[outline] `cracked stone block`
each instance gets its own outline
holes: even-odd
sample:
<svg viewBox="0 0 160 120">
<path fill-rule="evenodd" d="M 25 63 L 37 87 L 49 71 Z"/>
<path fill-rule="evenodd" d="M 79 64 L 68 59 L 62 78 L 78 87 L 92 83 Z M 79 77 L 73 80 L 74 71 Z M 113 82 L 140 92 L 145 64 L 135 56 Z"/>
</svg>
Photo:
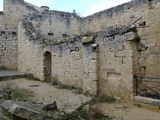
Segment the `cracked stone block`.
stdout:
<svg viewBox="0 0 160 120">
<path fill-rule="evenodd" d="M 129 32 L 125 34 L 125 40 L 130 41 L 131 41 L 135 40 L 139 38 L 137 34 L 134 32 Z"/>
</svg>

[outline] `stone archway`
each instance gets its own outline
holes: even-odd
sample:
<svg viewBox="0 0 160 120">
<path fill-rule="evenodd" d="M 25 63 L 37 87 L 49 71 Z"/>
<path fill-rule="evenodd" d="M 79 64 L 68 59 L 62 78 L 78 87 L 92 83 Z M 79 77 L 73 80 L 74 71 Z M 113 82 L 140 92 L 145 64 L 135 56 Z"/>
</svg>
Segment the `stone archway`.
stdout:
<svg viewBox="0 0 160 120">
<path fill-rule="evenodd" d="M 52 59 L 51 52 L 47 51 L 44 53 L 44 63 L 43 67 L 44 71 L 43 70 L 44 74 L 43 72 L 44 76 L 44 81 L 48 81 L 48 83 L 51 79 L 52 66 L 51 68 L 52 64 Z"/>
</svg>

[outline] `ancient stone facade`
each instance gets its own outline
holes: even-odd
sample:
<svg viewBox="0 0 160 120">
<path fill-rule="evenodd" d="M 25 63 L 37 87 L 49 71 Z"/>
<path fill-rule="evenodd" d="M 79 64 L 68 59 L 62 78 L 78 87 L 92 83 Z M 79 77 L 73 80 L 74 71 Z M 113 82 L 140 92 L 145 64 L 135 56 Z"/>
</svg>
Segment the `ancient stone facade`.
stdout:
<svg viewBox="0 0 160 120">
<path fill-rule="evenodd" d="M 104 93 L 122 99 L 131 99 L 135 94 L 135 82 L 134 75 L 159 76 L 160 70 L 160 31 L 159 27 L 160 23 L 160 19 L 159 15 L 160 11 L 160 0 L 132 0 L 132 1 L 94 14 L 83 18 L 78 16 L 75 12 L 71 13 L 51 10 L 44 6 L 41 8 L 35 6 L 28 3 L 23 0 L 4 0 L 4 10 L 0 16 L 1 26 L 0 43 L 0 66 L 12 69 L 17 69 L 22 72 L 30 73 L 44 81 L 57 82 L 82 88 L 85 93 L 96 95 L 100 93 Z"/>
</svg>

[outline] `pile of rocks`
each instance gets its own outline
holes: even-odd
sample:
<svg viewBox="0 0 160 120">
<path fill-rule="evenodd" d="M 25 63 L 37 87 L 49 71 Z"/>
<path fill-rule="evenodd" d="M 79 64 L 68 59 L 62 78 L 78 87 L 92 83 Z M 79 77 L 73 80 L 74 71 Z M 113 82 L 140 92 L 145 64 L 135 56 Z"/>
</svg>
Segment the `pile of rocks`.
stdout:
<svg viewBox="0 0 160 120">
<path fill-rule="evenodd" d="M 20 103 L 10 100 L 6 100 L 1 106 L 5 112 L 5 113 L 9 113 L 12 117 L 13 120 L 18 120 L 16 119 L 25 120 L 23 119 L 32 120 L 65 120 L 67 119 L 66 114 L 64 111 L 61 111 L 57 109 L 57 106 L 55 101 L 51 102 L 43 103 L 42 107 L 41 105 L 41 110 L 35 110 L 31 107 L 27 107 L 22 105 L 20 105 L 24 103 Z M 3 114 L 0 114 L 0 119 L 3 120 L 7 120 L 6 117 L 5 118 Z"/>
</svg>

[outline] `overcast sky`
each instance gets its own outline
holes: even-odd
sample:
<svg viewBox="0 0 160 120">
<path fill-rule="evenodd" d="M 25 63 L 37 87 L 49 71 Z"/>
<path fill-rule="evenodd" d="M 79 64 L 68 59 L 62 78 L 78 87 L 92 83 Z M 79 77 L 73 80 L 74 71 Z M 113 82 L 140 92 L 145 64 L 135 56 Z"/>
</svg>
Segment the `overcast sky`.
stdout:
<svg viewBox="0 0 160 120">
<path fill-rule="evenodd" d="M 112 7 L 126 2 L 130 1 L 132 0 L 25 0 L 25 1 L 33 4 L 40 7 L 41 6 L 49 6 L 50 8 L 50 10 L 57 10 L 71 12 L 72 12 L 74 8 L 78 14 L 82 16 L 85 16 L 90 15 L 96 12 Z M 3 0 L 0 0 L 0 10 L 3 10 L 2 3 L 3 5 Z"/>
</svg>

